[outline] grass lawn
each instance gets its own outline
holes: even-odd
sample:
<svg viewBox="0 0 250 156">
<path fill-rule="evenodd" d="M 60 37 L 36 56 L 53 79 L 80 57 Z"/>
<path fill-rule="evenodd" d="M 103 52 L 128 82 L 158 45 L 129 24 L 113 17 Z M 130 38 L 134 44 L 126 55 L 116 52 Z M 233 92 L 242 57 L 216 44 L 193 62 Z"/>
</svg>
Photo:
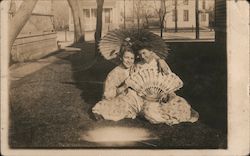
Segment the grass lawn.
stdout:
<svg viewBox="0 0 250 156">
<path fill-rule="evenodd" d="M 199 149 L 208 148 L 212 149 L 221 148 L 226 148 L 227 127 L 226 74 L 226 57 L 225 53 L 216 51 L 214 43 L 173 43 L 169 46 L 172 50 L 167 61 L 172 69 L 184 82 L 184 87 L 177 94 L 184 97 L 200 114 L 200 120 L 196 123 L 192 124 L 188 123 L 182 123 L 178 125 L 170 126 L 162 124 L 155 125 L 151 124 L 142 117 L 139 117 L 134 120 L 128 119 L 122 120 L 118 122 L 108 121 L 95 121 L 90 111 L 94 104 L 101 99 L 103 91 L 103 87 L 102 83 L 105 79 L 107 74 L 115 65 L 103 59 L 98 59 L 92 67 L 88 68 L 93 59 L 92 52 L 95 49 L 93 43 L 86 43 L 81 47 L 83 52 L 65 51 L 55 54 L 60 60 L 51 64 L 44 68 L 17 81 L 12 81 L 10 88 L 10 123 L 9 136 L 11 148 L 116 148 L 145 148 L 168 149 L 184 148 L 188 149 L 193 148 Z M 111 127 L 113 126 L 143 128 L 149 131 L 159 139 L 149 140 L 146 142 L 136 142 L 132 144 L 124 145 L 110 146 L 86 141 L 81 138 L 87 131 L 105 127 Z"/>
</svg>

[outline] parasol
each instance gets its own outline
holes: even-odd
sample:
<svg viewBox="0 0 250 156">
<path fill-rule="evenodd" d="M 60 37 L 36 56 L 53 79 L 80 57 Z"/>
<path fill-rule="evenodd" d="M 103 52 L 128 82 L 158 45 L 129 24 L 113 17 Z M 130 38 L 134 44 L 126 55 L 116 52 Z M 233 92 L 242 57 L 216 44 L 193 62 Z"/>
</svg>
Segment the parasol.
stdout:
<svg viewBox="0 0 250 156">
<path fill-rule="evenodd" d="M 152 50 L 160 57 L 165 59 L 168 53 L 169 49 L 163 39 L 159 36 L 147 30 L 143 29 L 117 29 L 107 33 L 102 39 L 99 44 L 99 49 L 101 53 L 107 60 L 111 60 L 117 58 L 120 52 L 121 47 L 124 46 L 130 46 L 133 50 L 137 50 L 141 45 L 150 45 L 151 49 Z"/>
</svg>

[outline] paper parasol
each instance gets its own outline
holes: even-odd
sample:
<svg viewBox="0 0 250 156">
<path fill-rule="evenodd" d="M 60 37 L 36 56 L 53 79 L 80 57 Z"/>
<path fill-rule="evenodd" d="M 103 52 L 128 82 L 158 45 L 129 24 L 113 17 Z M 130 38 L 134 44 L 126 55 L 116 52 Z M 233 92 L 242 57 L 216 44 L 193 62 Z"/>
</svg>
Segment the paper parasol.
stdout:
<svg viewBox="0 0 250 156">
<path fill-rule="evenodd" d="M 117 29 L 107 33 L 102 39 L 99 44 L 99 49 L 102 55 L 108 60 L 114 59 L 119 55 L 121 47 L 125 45 L 130 47 L 135 50 L 142 45 L 150 45 L 151 49 L 152 50 L 160 57 L 165 59 L 168 53 L 169 49 L 163 39 L 159 36 L 151 32 L 144 29 Z"/>
</svg>

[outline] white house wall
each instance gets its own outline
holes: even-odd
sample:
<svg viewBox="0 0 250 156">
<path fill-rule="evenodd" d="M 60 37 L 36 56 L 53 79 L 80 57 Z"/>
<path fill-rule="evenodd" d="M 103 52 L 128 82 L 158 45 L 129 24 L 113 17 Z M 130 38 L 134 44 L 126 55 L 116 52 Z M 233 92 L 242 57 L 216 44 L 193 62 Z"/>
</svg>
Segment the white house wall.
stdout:
<svg viewBox="0 0 250 156">
<path fill-rule="evenodd" d="M 188 5 L 183 5 L 182 0 L 180 1 L 182 2 L 178 2 L 177 9 L 177 27 L 180 28 L 190 28 L 195 27 L 195 1 L 189 0 Z M 175 21 L 172 20 L 172 11 L 167 14 L 166 25 L 167 28 L 174 28 L 175 26 Z M 188 21 L 184 21 L 184 10 L 188 10 L 189 14 L 189 19 Z M 174 6 L 172 4 L 172 9 L 173 11 L 174 10 Z M 172 3 L 172 1 L 169 2 Z M 170 3 L 169 5 L 171 5 Z"/>
<path fill-rule="evenodd" d="M 177 17 L 178 15 L 177 22 L 177 27 L 180 28 L 190 28 L 195 27 L 196 23 L 195 18 L 195 0 L 190 0 L 188 1 L 188 5 L 184 5 L 182 2 L 184 1 L 182 0 L 178 0 L 177 11 Z M 166 28 L 173 28 L 175 27 L 175 23 L 172 19 L 172 12 L 171 12 L 167 14 L 166 18 L 166 22 L 165 24 Z M 202 21 L 201 14 L 199 16 L 200 26 L 202 26 L 207 27 L 209 24 L 209 17 L 208 13 L 205 13 L 206 19 L 205 21 Z M 184 21 L 184 10 L 188 10 L 189 14 L 189 19 L 188 21 Z M 208 9 L 208 5 L 213 5 L 211 4 L 212 0 L 206 0 L 206 8 L 204 9 Z M 199 3 L 199 10 L 202 10 L 202 0 L 200 0 Z M 168 6 L 172 4 L 172 1 L 168 1 Z M 174 10 L 174 7 L 172 7 L 172 10 Z"/>
</svg>

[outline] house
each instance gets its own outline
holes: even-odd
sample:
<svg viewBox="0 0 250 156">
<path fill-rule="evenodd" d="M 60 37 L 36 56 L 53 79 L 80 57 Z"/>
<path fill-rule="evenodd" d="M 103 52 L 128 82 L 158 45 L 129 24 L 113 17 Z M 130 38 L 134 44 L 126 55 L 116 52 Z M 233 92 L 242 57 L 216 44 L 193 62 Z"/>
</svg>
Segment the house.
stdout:
<svg viewBox="0 0 250 156">
<path fill-rule="evenodd" d="M 157 12 L 161 6 L 161 0 L 105 0 L 103 7 L 103 31 L 107 31 L 112 29 L 119 28 L 137 26 L 139 22 L 139 27 L 147 25 L 150 27 L 159 27 L 159 20 Z M 173 29 L 176 24 L 179 29 L 189 29 L 195 27 L 195 0 L 165 0 L 166 16 L 164 25 L 166 29 Z M 81 8 L 83 11 L 83 15 L 85 19 L 85 31 L 94 31 L 96 26 L 96 10 L 97 6 L 95 0 L 81 0 Z M 209 15 L 208 8 L 214 4 L 214 0 L 199 0 L 199 11 L 200 27 L 209 27 Z M 72 32 L 74 30 L 73 21 L 70 9 L 69 8 L 70 15 L 69 28 Z M 177 18 L 177 22 L 175 22 L 175 18 Z"/>
<path fill-rule="evenodd" d="M 106 31 L 113 29 L 117 27 L 117 21 L 119 16 L 116 15 L 116 13 L 120 11 L 116 10 L 118 9 L 117 4 L 118 4 L 116 0 L 106 0 L 104 1 L 103 10 L 103 19 L 102 17 L 103 25 L 103 30 Z M 94 31 L 96 27 L 97 8 L 97 5 L 95 0 L 80 0 L 81 8 L 85 22 L 84 28 L 85 26 L 85 31 Z M 69 9 L 69 13 L 70 11 L 69 18 L 69 30 L 72 31 L 74 30 L 74 27 L 72 15 L 70 8 Z"/>
<path fill-rule="evenodd" d="M 177 0 L 176 13 L 175 12 L 175 0 L 170 0 L 172 1 L 167 1 L 168 3 L 169 13 L 167 13 L 165 25 L 166 28 L 174 28 L 175 26 L 175 18 L 177 18 L 177 27 L 181 29 L 187 29 L 194 28 L 196 25 L 195 12 L 196 14 L 195 5 L 195 0 Z M 199 14 L 199 20 L 200 26 L 207 27 L 208 27 L 208 13 L 204 12 Z M 199 7 L 198 7 L 200 11 L 206 9 L 206 0 L 201 0 L 203 1 L 199 1 Z"/>
</svg>

